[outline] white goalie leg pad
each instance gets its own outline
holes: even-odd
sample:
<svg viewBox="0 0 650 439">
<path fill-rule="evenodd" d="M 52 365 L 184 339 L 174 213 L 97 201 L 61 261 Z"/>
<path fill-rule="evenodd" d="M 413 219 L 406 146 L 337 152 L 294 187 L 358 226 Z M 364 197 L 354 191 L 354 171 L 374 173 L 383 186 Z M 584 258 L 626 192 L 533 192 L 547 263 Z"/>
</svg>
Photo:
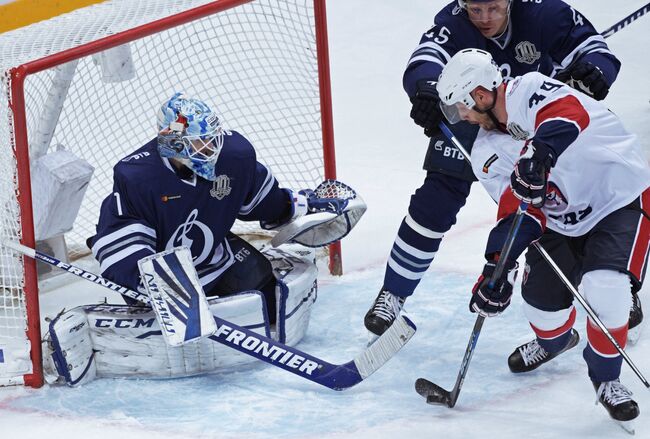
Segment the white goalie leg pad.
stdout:
<svg viewBox="0 0 650 439">
<path fill-rule="evenodd" d="M 44 360 L 44 373 L 47 383 L 54 383 L 58 381 L 64 382 L 72 386 L 77 386 L 94 380 L 97 375 L 97 370 L 95 360 L 95 352 L 90 334 L 88 318 L 82 307 L 78 307 L 60 314 L 50 322 L 48 333 L 44 338 L 43 344 Z"/>
<path fill-rule="evenodd" d="M 214 334 L 217 328 L 209 308 L 207 300 L 194 265 L 190 250 L 186 247 L 178 247 L 138 260 L 138 267 L 146 289 L 151 299 L 151 304 L 163 329 L 163 334 L 167 343 L 171 346 L 178 346 Z"/>
<path fill-rule="evenodd" d="M 277 282 L 276 289 L 276 340 L 289 345 L 295 345 L 303 338 L 308 328 L 312 307 L 317 298 L 317 277 L 318 271 L 314 261 L 314 251 L 294 244 L 280 249 L 266 249 L 262 252 L 271 262 Z"/>
<path fill-rule="evenodd" d="M 239 365 L 256 361 L 253 357 L 242 354 L 222 344 L 206 339 L 178 346 L 169 346 L 164 340 L 154 312 L 151 308 L 122 305 L 101 304 L 83 306 L 61 314 L 61 323 L 54 326 L 53 334 L 58 341 L 58 350 L 53 343 L 47 344 L 47 355 L 57 354 L 61 367 L 57 365 L 56 372 L 60 380 L 70 385 L 80 385 L 97 377 L 160 378 L 183 377 L 229 370 Z M 226 297 L 209 299 L 210 312 L 266 336 L 271 335 L 263 293 L 258 292 L 247 292 Z M 74 331 L 69 330 L 86 321 L 85 325 Z"/>
</svg>

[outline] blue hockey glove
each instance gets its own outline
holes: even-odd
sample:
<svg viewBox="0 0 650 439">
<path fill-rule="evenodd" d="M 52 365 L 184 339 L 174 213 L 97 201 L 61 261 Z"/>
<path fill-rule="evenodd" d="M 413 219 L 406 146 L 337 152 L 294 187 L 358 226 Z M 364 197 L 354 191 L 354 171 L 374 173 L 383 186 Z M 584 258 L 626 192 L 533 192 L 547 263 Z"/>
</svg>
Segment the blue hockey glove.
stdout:
<svg viewBox="0 0 650 439">
<path fill-rule="evenodd" d="M 555 165 L 555 155 L 549 147 L 543 144 L 530 142 L 527 146 L 525 153 L 520 157 L 511 176 L 511 187 L 514 195 L 519 199 L 537 208 L 540 208 L 545 204 L 547 189 L 549 171 Z"/>
<path fill-rule="evenodd" d="M 573 88 L 586 94 L 597 100 L 603 100 L 607 95 L 609 91 L 610 85 L 600 68 L 590 62 L 578 62 L 566 70 L 558 74 L 557 79 L 567 84 Z"/>
<path fill-rule="evenodd" d="M 438 126 L 443 117 L 440 105 L 440 99 L 436 87 L 436 81 L 432 80 L 420 80 L 417 83 L 416 95 L 411 99 L 412 106 L 410 117 L 414 120 L 416 124 L 424 128 L 424 132 L 426 136 L 431 137 L 441 132 Z"/>
<path fill-rule="evenodd" d="M 496 266 L 496 261 L 490 261 L 485 264 L 482 272 L 472 290 L 472 297 L 469 304 L 469 308 L 470 312 L 476 312 L 485 317 L 490 317 L 498 315 L 504 311 L 510 304 L 513 291 L 513 285 L 516 280 L 518 265 L 515 261 L 508 261 L 504 270 L 500 278 L 496 280 L 494 285 L 491 289 L 488 284 Z"/>
</svg>

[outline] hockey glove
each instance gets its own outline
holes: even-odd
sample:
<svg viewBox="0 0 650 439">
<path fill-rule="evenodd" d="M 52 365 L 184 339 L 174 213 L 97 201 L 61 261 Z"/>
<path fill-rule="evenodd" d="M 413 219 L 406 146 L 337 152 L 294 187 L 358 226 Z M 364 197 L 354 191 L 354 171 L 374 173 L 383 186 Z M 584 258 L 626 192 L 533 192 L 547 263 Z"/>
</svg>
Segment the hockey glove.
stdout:
<svg viewBox="0 0 650 439">
<path fill-rule="evenodd" d="M 549 172 L 555 163 L 555 155 L 551 148 L 541 143 L 532 144 L 532 142 L 527 145 L 526 150 L 516 164 L 513 172 L 511 175 L 511 187 L 514 194 L 517 198 L 537 208 L 541 208 L 545 204 Z"/>
<path fill-rule="evenodd" d="M 491 289 L 488 284 L 496 266 L 496 261 L 490 261 L 485 264 L 482 272 L 472 290 L 472 297 L 469 304 L 470 312 L 476 312 L 485 317 L 490 317 L 498 315 L 504 311 L 510 304 L 513 291 L 513 285 L 516 280 L 518 265 L 515 261 L 507 261 L 506 266 L 500 278 L 496 280 L 494 285 Z"/>
<path fill-rule="evenodd" d="M 608 94 L 610 86 L 605 76 L 599 67 L 589 62 L 578 62 L 566 71 L 558 74 L 557 79 L 563 81 L 571 87 L 588 95 L 597 100 L 603 100 Z"/>
<path fill-rule="evenodd" d="M 313 190 L 305 189 L 296 193 L 292 191 L 292 205 L 291 220 L 295 219 L 301 216 L 308 214 L 320 212 L 330 212 L 339 215 L 343 212 L 349 201 L 348 199 L 336 198 L 320 198 Z"/>
<path fill-rule="evenodd" d="M 424 128 L 424 132 L 426 136 L 431 137 L 440 132 L 438 125 L 442 120 L 443 115 L 440 106 L 440 99 L 436 87 L 436 81 L 430 80 L 420 80 L 417 84 L 416 94 L 411 100 L 412 106 L 410 117 L 414 120 L 416 124 Z"/>
<path fill-rule="evenodd" d="M 320 198 L 313 190 L 305 189 L 298 192 L 306 198 L 307 208 L 307 213 L 326 212 L 330 212 L 339 215 L 341 214 L 347 205 L 349 200 L 340 198 Z"/>
</svg>

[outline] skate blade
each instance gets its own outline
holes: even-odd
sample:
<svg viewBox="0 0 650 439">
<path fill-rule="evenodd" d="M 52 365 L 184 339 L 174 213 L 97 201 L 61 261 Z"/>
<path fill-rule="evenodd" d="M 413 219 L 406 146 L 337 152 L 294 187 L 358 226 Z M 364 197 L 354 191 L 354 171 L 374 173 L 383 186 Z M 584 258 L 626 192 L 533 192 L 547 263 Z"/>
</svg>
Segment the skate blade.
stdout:
<svg viewBox="0 0 650 439">
<path fill-rule="evenodd" d="M 629 420 L 631 421 L 615 421 L 621 428 L 629 434 L 631 435 L 635 435 L 635 424 L 634 420 Z"/>
<path fill-rule="evenodd" d="M 645 324 L 645 322 L 641 322 L 640 324 L 633 328 L 628 331 L 627 344 L 630 345 L 636 345 L 642 334 Z"/>
</svg>

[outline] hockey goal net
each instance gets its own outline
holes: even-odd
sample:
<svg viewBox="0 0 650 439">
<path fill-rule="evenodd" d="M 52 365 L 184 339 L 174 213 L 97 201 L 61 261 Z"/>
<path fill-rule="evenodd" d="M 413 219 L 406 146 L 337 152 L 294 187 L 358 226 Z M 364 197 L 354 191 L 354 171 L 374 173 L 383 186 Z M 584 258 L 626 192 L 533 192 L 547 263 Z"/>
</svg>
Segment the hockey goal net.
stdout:
<svg viewBox="0 0 650 439">
<path fill-rule="evenodd" d="M 1 239 L 0 246 L 0 384 L 42 385 L 40 344 L 41 334 L 38 300 L 39 275 L 35 263 L 1 244 L 7 241 L 18 241 L 32 248 L 42 241 L 62 246 L 68 259 L 88 252 L 85 239 L 93 235 L 101 202 L 112 190 L 112 168 L 119 160 L 156 135 L 155 114 L 160 104 L 177 90 L 201 98 L 212 104 L 227 126 L 242 133 L 255 145 L 259 160 L 269 166 L 283 186 L 294 188 L 312 188 L 325 178 L 335 178 L 324 0 L 111 0 L 0 35 L 0 146 L 3 158 L 0 162 Z M 34 177 L 36 165 L 51 172 L 48 187 L 79 176 L 81 199 L 76 192 L 62 192 L 47 200 L 47 188 Z M 61 156 L 65 159 L 48 163 L 49 158 Z M 238 226 L 238 232 L 255 232 Z M 64 217 L 73 215 L 68 225 Z"/>
</svg>

